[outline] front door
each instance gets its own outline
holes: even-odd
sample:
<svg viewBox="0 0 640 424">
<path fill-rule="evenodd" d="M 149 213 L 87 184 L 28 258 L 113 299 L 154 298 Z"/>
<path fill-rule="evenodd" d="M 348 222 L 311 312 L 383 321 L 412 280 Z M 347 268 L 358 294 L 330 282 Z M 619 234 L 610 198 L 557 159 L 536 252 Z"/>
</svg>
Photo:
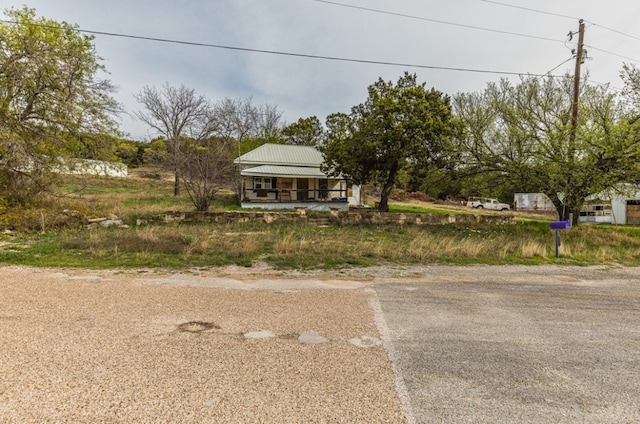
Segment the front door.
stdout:
<svg viewBox="0 0 640 424">
<path fill-rule="evenodd" d="M 302 201 L 306 201 L 308 198 L 308 194 L 309 184 L 308 179 L 298 179 L 297 182 L 297 200 Z"/>
</svg>

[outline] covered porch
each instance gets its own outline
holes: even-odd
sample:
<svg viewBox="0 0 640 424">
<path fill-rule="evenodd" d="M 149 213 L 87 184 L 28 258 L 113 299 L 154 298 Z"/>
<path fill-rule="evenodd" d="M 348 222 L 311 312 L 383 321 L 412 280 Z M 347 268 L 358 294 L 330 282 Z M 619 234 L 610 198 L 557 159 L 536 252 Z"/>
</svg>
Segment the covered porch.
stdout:
<svg viewBox="0 0 640 424">
<path fill-rule="evenodd" d="M 349 192 L 346 180 L 337 178 L 331 178 L 322 173 L 318 169 L 307 167 L 276 166 L 265 165 L 243 170 L 241 174 L 242 178 L 242 199 L 241 204 L 243 208 L 280 209 L 288 209 L 303 208 L 327 211 L 331 209 L 348 210 L 348 202 Z"/>
</svg>

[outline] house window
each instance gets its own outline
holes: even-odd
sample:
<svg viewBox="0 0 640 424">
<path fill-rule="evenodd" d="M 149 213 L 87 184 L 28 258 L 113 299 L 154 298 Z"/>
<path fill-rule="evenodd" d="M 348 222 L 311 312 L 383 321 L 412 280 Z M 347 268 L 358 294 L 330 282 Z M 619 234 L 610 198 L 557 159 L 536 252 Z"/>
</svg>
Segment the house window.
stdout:
<svg viewBox="0 0 640 424">
<path fill-rule="evenodd" d="M 253 188 L 256 189 L 272 189 L 273 187 L 273 179 L 271 178 L 259 177 L 254 177 L 253 180 Z"/>
</svg>

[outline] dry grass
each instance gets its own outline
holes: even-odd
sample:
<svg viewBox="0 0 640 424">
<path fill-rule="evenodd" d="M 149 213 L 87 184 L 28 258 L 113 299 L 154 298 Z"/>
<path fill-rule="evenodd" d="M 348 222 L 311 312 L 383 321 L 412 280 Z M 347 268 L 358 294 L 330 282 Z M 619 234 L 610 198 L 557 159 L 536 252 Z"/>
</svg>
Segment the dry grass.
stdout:
<svg viewBox="0 0 640 424">
<path fill-rule="evenodd" d="M 314 256 L 321 257 L 329 255 L 357 260 L 366 259 L 400 262 L 464 261 L 492 258 L 504 260 L 516 256 L 527 258 L 546 258 L 550 248 L 543 242 L 531 239 L 518 242 L 505 235 L 489 236 L 476 230 L 443 228 L 433 231 L 434 227 L 415 227 L 403 228 L 395 232 L 389 232 L 388 228 L 366 229 L 352 228 L 342 229 L 342 234 L 338 237 L 329 230 L 300 232 L 294 231 L 285 234 L 274 242 L 273 253 L 282 258 L 300 256 Z"/>
<path fill-rule="evenodd" d="M 5 246 L 0 249 L 0 259 L 7 263 L 36 263 L 42 265 L 113 267 L 111 266 L 142 266 L 187 267 L 214 266 L 232 263 L 249 265 L 258 260 L 264 260 L 279 267 L 292 268 L 319 268 L 388 263 L 531 263 L 558 262 L 554 254 L 554 236 L 547 223 L 528 223 L 514 225 L 465 227 L 456 225 L 424 226 L 332 226 L 321 228 L 306 224 L 266 224 L 250 223 L 234 224 L 164 225 L 133 227 L 126 229 L 98 228 L 43 234 Z M 564 233 L 560 250 L 562 263 L 615 263 L 640 264 L 640 238 L 628 232 L 616 235 L 617 229 L 579 227 Z M 21 245 L 21 249 L 11 249 L 12 245 Z"/>
<path fill-rule="evenodd" d="M 0 216 L 12 220 L 22 217 L 25 226 L 38 231 L 0 247 L 0 260 L 6 263 L 24 263 L 42 265 L 109 267 L 118 266 L 159 266 L 172 267 L 211 266 L 231 263 L 249 265 L 258 260 L 264 260 L 277 266 L 290 268 L 333 267 L 387 263 L 422 263 L 441 262 L 464 263 L 537 263 L 556 262 L 553 232 L 549 228 L 549 221 L 542 218 L 526 217 L 514 225 L 491 225 L 379 226 L 374 225 L 317 227 L 305 224 L 261 224 L 257 223 L 135 226 L 136 217 L 144 218 L 171 210 L 193 210 L 187 196 L 172 197 L 172 182 L 168 179 L 84 179 L 77 177 L 68 179 L 68 191 L 74 194 L 58 201 L 48 214 L 44 210 L 14 211 Z M 640 264 L 640 229 L 605 226 L 581 226 L 562 232 L 561 263 L 611 263 Z M 115 214 L 131 226 L 127 229 L 82 228 L 81 216 L 103 216 L 107 213 Z M 469 212 L 466 208 L 405 201 L 395 207 L 425 213 Z M 220 195 L 214 211 L 230 208 L 232 194 Z M 65 208 L 78 213 L 60 213 Z"/>
<path fill-rule="evenodd" d="M 547 246 L 535 240 L 528 240 L 522 242 L 519 247 L 520 249 L 520 253 L 523 258 L 535 258 L 533 257 L 547 258 L 548 250 Z"/>
<path fill-rule="evenodd" d="M 409 242 L 405 252 L 400 252 L 402 256 L 406 255 L 413 260 L 422 261 L 433 259 L 441 259 L 446 257 L 455 258 L 473 258 L 493 248 L 495 243 L 493 241 L 477 240 L 467 238 L 463 239 L 443 238 L 430 234 L 419 234 Z"/>
</svg>

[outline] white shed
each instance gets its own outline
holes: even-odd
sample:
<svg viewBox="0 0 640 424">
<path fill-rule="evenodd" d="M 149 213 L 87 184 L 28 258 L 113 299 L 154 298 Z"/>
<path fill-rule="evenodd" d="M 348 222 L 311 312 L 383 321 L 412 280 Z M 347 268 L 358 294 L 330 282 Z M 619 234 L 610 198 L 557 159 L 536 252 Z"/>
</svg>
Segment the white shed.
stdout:
<svg viewBox="0 0 640 424">
<path fill-rule="evenodd" d="M 580 222 L 607 223 L 625 225 L 640 225 L 640 187 L 629 185 L 622 185 L 615 189 L 609 190 L 588 198 L 584 205 L 580 215 Z"/>
<path fill-rule="evenodd" d="M 585 223 L 605 223 L 625 225 L 640 225 L 640 188 L 629 185 L 623 185 L 616 189 L 603 192 L 597 195 L 591 196 L 587 198 L 580 213 L 579 221 Z M 544 193 L 516 193 L 514 197 L 515 209 L 522 211 L 555 211 L 555 207 Z"/>
</svg>

